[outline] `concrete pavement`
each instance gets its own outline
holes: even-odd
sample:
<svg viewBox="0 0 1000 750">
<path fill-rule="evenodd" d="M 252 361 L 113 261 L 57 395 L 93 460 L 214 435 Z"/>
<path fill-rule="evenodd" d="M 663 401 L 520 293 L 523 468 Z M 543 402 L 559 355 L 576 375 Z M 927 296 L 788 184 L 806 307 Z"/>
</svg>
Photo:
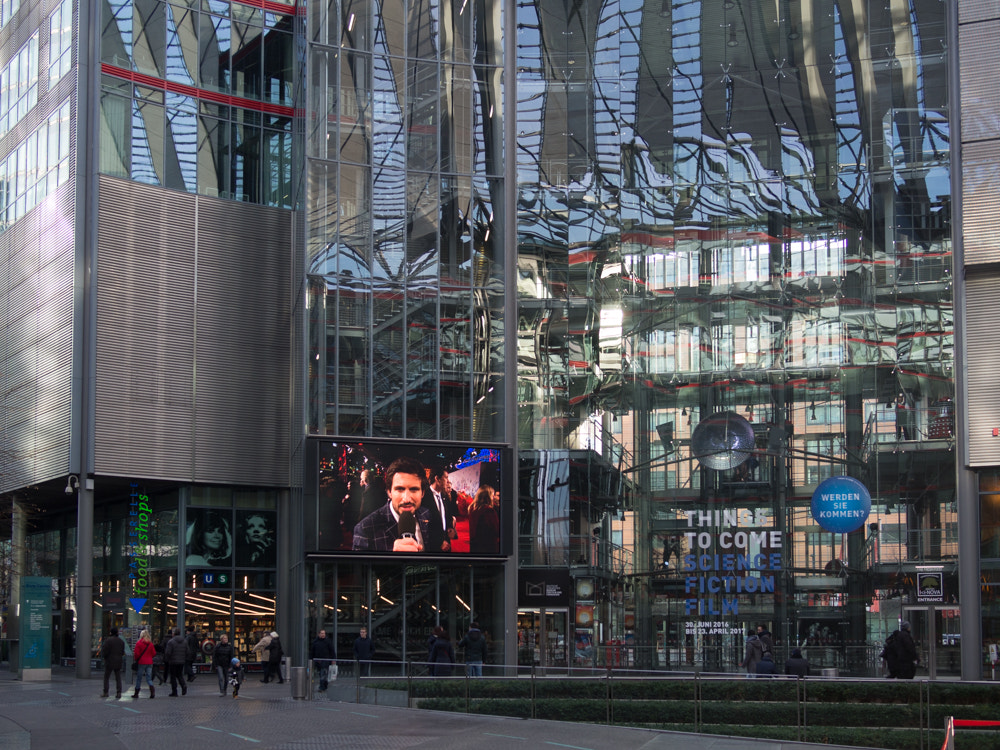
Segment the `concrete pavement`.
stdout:
<svg viewBox="0 0 1000 750">
<path fill-rule="evenodd" d="M 170 698 L 168 685 L 159 686 L 152 701 L 146 688 L 138 700 L 100 698 L 102 676 L 97 674 L 86 680 L 76 678 L 71 668 L 55 668 L 50 682 L 24 682 L 8 671 L 0 672 L 0 750 L 64 750 L 71 748 L 149 750 L 155 748 L 214 750 L 245 749 L 306 750 L 324 748 L 351 750 L 430 748 L 434 750 L 497 750 L 541 748 L 580 750 L 663 750 L 682 747 L 686 750 L 791 750 L 821 746 L 800 743 L 745 739 L 594 725 L 447 713 L 390 706 L 337 702 L 333 689 L 311 701 L 292 700 L 289 683 L 263 685 L 257 677 L 249 676 L 238 699 L 220 697 L 215 676 L 201 675 L 189 687 L 187 696 Z M 346 684 L 337 684 L 342 698 L 351 692 Z M 828 750 L 840 746 L 821 745 Z"/>
</svg>

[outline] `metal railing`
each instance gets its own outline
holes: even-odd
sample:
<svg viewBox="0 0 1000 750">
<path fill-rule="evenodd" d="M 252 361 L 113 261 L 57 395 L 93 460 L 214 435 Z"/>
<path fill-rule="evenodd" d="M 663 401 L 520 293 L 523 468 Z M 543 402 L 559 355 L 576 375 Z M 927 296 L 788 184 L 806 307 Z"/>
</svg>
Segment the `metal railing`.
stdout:
<svg viewBox="0 0 1000 750">
<path fill-rule="evenodd" d="M 518 560 L 520 566 L 573 567 L 578 566 L 591 568 L 617 576 L 623 576 L 632 570 L 632 550 L 604 539 L 588 535 L 568 535 L 555 537 L 551 536 L 521 534 L 518 539 Z"/>
</svg>

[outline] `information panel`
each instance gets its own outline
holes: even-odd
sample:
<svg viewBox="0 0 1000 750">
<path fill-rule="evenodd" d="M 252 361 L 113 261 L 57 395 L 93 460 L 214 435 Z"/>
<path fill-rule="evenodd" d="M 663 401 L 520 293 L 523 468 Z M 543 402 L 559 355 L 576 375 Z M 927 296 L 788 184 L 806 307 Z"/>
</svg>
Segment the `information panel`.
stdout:
<svg viewBox="0 0 1000 750">
<path fill-rule="evenodd" d="M 51 675 L 52 586 L 52 579 L 48 577 L 22 577 L 20 585 L 20 665 L 22 678 L 29 678 L 32 672 L 43 670 Z"/>
</svg>

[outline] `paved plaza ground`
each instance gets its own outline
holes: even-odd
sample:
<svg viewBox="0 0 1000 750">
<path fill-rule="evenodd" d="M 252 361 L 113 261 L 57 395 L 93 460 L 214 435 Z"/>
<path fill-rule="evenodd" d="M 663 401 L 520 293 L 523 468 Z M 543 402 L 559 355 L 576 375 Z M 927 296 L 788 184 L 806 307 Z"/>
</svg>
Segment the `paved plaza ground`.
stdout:
<svg viewBox="0 0 1000 750">
<path fill-rule="evenodd" d="M 169 685 L 158 686 L 155 699 L 150 700 L 146 688 L 138 700 L 131 700 L 132 689 L 125 690 L 123 700 L 100 698 L 102 676 L 96 673 L 89 679 L 77 679 L 72 668 L 54 668 L 51 681 L 24 682 L 4 666 L 0 674 L 0 750 L 59 750 L 97 748 L 104 750 L 172 750 L 287 749 L 390 750 L 412 748 L 495 750 L 549 748 L 553 750 L 665 750 L 672 747 L 687 750 L 792 750 L 796 748 L 822 747 L 836 750 L 835 746 L 719 737 L 618 727 L 447 713 L 399 707 L 338 702 L 333 691 L 314 693 L 311 700 L 293 700 L 289 684 L 261 684 L 257 676 L 249 676 L 238 699 L 220 697 L 215 677 L 201 674 L 183 697 L 169 698 Z"/>
</svg>

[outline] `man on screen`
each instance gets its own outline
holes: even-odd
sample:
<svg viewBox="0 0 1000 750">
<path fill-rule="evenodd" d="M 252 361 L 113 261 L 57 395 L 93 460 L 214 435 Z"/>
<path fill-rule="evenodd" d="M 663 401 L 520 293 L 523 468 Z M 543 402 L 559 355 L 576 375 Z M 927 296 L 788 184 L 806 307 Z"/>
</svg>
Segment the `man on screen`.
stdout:
<svg viewBox="0 0 1000 750">
<path fill-rule="evenodd" d="M 352 549 L 357 550 L 407 552 L 438 551 L 442 542 L 440 534 L 434 535 L 429 510 L 421 507 L 424 495 L 424 469 L 420 463 L 409 457 L 401 457 L 392 462 L 384 474 L 388 502 L 364 518 L 354 528 Z"/>
<path fill-rule="evenodd" d="M 445 552 L 451 552 L 451 540 L 456 539 L 455 517 L 458 512 L 453 497 L 448 471 L 441 467 L 434 467 L 429 472 L 430 492 L 426 499 L 426 504 L 431 515 L 434 530 L 436 535 L 440 535 L 443 540 L 440 551 Z"/>
</svg>

